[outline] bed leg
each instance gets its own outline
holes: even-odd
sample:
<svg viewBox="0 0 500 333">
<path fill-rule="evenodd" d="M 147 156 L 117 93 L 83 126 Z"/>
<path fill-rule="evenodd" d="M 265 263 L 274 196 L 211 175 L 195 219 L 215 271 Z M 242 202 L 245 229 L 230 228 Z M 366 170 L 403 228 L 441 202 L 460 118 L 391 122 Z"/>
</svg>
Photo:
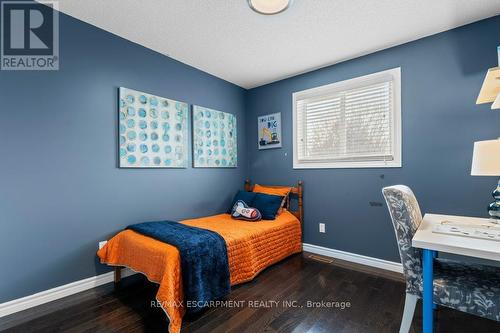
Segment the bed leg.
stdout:
<svg viewBox="0 0 500 333">
<path fill-rule="evenodd" d="M 114 283 L 116 284 L 120 282 L 121 280 L 121 267 L 114 267 Z"/>
</svg>

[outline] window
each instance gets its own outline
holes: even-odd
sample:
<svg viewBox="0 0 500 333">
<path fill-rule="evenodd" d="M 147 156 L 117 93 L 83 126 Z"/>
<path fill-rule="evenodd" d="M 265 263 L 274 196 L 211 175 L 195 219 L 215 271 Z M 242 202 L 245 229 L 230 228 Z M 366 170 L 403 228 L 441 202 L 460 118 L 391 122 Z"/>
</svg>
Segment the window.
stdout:
<svg viewBox="0 0 500 333">
<path fill-rule="evenodd" d="M 385 71 L 298 92 L 293 94 L 293 120 L 294 168 L 355 168 L 378 167 L 401 167 L 401 123 L 400 90 L 400 67 Z"/>
</svg>

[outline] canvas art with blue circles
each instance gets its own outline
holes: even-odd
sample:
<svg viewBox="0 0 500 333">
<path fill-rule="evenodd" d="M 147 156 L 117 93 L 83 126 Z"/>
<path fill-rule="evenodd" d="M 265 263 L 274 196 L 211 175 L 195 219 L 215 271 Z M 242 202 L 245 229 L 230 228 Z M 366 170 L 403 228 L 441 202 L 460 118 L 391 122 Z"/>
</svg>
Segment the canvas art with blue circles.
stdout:
<svg viewBox="0 0 500 333">
<path fill-rule="evenodd" d="M 199 106 L 193 106 L 193 167 L 237 167 L 237 134 L 236 117 L 232 114 L 214 110 Z"/>
<path fill-rule="evenodd" d="M 188 136 L 187 132 L 188 120 L 188 104 L 138 91 L 121 87 L 119 91 L 119 153 L 120 167 L 137 168 L 186 168 L 188 164 Z"/>
</svg>

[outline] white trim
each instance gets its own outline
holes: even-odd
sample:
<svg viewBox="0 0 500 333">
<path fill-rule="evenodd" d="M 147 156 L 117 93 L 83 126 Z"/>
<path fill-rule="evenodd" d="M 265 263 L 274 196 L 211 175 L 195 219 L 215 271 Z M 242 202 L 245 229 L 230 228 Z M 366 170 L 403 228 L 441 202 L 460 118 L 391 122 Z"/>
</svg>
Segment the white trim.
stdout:
<svg viewBox="0 0 500 333">
<path fill-rule="evenodd" d="M 77 281 L 37 293 L 0 304 L 0 318 L 24 310 L 56 300 L 87 290 L 106 284 L 114 281 L 114 272 L 110 272 L 99 275 Z M 347 261 L 400 273 L 403 272 L 401 264 L 394 262 L 347 252 L 319 246 L 311 244 L 303 243 L 303 250 L 309 252 Z M 133 275 L 141 272 L 137 272 L 125 267 L 122 271 L 122 278 Z"/>
<path fill-rule="evenodd" d="M 114 281 L 114 272 L 107 272 L 109 273 L 102 274 L 77 281 L 64 285 L 50 289 L 0 304 L 0 318 L 8 315 L 34 307 L 43 304 L 75 294 Z M 137 273 L 129 269 L 122 269 L 122 277 L 130 276 Z"/>
<path fill-rule="evenodd" d="M 338 250 L 315 245 L 311 244 L 303 243 L 303 250 L 309 252 L 326 256 L 342 260 L 356 263 L 364 265 L 378 268 L 395 272 L 403 274 L 402 263 L 394 262 L 372 257 L 365 256 L 353 253 Z"/>
<path fill-rule="evenodd" d="M 399 168 L 403 166 L 401 160 L 393 159 L 395 160 L 381 161 L 350 161 L 346 162 L 336 161 L 335 162 L 331 161 L 320 162 L 316 161 L 302 162 L 298 162 L 294 163 L 293 169 L 331 169 L 354 168 Z M 294 160 L 295 162 L 295 155 Z"/>
<path fill-rule="evenodd" d="M 293 162 L 293 169 L 310 169 L 333 168 L 397 168 L 402 167 L 402 131 L 401 108 L 401 67 L 398 67 L 370 74 L 309 89 L 292 93 L 292 105 L 293 109 L 292 116 Z M 297 100 L 310 97 L 334 92 L 347 90 L 358 87 L 363 84 L 374 84 L 388 79 L 392 79 L 394 92 L 393 97 L 393 103 L 394 107 L 393 114 L 393 159 L 385 161 L 379 160 L 343 161 L 299 161 L 297 150 L 297 129 L 296 125 L 297 119 Z"/>
</svg>

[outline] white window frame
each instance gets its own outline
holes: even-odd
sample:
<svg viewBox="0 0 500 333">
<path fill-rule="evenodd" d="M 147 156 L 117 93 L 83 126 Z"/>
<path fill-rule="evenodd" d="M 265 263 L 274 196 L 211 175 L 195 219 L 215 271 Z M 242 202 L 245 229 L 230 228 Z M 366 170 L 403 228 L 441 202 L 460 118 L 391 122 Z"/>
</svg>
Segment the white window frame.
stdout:
<svg viewBox="0 0 500 333">
<path fill-rule="evenodd" d="M 330 168 L 393 168 L 402 167 L 402 143 L 401 108 L 401 67 L 391 69 L 326 85 L 292 93 L 293 117 L 293 169 L 299 169 Z M 392 78 L 393 82 L 393 125 L 392 134 L 393 159 L 386 161 L 363 160 L 357 161 L 341 161 L 337 160 L 333 161 L 324 160 L 318 161 L 298 161 L 297 128 L 297 101 L 307 98 L 315 97 L 361 87 L 379 82 L 388 78 Z"/>
</svg>

